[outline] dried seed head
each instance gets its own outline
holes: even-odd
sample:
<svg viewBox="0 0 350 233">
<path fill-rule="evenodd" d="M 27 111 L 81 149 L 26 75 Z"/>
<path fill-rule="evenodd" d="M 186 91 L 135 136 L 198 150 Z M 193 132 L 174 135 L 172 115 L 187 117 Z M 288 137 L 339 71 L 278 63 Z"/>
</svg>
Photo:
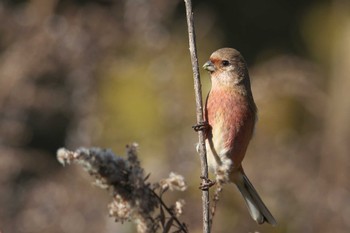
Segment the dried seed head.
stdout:
<svg viewBox="0 0 350 233">
<path fill-rule="evenodd" d="M 169 177 L 160 181 L 160 184 L 163 190 L 170 189 L 171 191 L 175 190 L 182 191 L 186 190 L 187 187 L 184 180 L 184 177 L 180 175 L 173 172 L 172 171 L 169 175 Z"/>
</svg>

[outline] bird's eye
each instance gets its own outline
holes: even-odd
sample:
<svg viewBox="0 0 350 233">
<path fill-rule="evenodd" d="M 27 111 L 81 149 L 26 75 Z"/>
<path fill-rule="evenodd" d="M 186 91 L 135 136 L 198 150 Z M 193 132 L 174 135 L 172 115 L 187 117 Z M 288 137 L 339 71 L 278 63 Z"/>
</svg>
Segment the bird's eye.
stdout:
<svg viewBox="0 0 350 233">
<path fill-rule="evenodd" d="M 230 64 L 229 61 L 225 60 L 223 60 L 222 63 L 223 66 L 228 66 Z"/>
</svg>

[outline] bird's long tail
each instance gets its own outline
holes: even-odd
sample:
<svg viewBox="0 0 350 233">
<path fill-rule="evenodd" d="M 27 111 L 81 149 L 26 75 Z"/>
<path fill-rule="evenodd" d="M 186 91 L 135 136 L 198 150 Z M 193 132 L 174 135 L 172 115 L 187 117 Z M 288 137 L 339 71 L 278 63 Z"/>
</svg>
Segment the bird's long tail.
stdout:
<svg viewBox="0 0 350 233">
<path fill-rule="evenodd" d="M 262 224 L 266 222 L 274 226 L 274 225 L 278 224 L 268 209 L 265 205 L 255 189 L 243 171 L 239 171 L 239 176 L 237 180 L 236 178 L 234 182 L 237 186 L 243 197 L 246 203 L 251 216 L 257 223 Z"/>
</svg>

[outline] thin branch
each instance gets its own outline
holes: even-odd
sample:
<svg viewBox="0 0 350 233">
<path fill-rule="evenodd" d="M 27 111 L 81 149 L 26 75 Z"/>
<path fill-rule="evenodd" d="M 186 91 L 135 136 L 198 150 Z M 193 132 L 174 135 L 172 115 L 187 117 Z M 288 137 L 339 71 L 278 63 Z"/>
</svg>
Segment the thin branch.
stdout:
<svg viewBox="0 0 350 233">
<path fill-rule="evenodd" d="M 195 41 L 195 34 L 193 18 L 192 4 L 191 0 L 184 0 L 186 8 L 186 13 L 188 29 L 189 41 L 189 47 L 192 65 L 193 73 L 194 84 L 196 104 L 196 112 L 197 124 L 203 123 L 203 112 L 202 95 L 200 77 L 199 70 L 197 53 Z M 204 133 L 201 129 L 198 132 L 199 141 L 199 145 L 198 152 L 200 156 L 201 164 L 201 172 L 202 182 L 205 183 L 208 179 L 208 170 L 206 150 L 205 146 Z M 209 189 L 202 189 L 202 195 L 203 217 L 203 233 L 210 233 L 209 205 Z"/>
<path fill-rule="evenodd" d="M 180 222 L 171 209 L 163 202 L 162 198 L 155 193 L 154 190 L 150 189 L 154 196 L 157 198 L 159 202 L 162 206 L 167 212 L 171 217 L 178 225 L 179 229 L 180 227 L 181 232 L 185 233 L 189 233 L 188 232 L 187 228 L 185 224 Z"/>
<path fill-rule="evenodd" d="M 220 194 L 222 191 L 222 187 L 220 183 L 218 183 L 216 187 L 215 193 L 214 194 L 212 206 L 211 210 L 210 227 L 212 226 L 214 217 L 216 212 L 217 207 L 219 200 Z"/>
</svg>

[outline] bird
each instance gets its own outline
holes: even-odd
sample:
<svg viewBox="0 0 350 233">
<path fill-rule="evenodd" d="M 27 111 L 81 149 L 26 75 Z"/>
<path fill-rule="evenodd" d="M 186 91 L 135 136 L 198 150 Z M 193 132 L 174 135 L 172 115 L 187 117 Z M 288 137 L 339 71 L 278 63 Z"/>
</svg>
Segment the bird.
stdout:
<svg viewBox="0 0 350 233">
<path fill-rule="evenodd" d="M 204 112 L 204 121 L 208 125 L 205 135 L 205 141 L 209 168 L 216 173 L 216 180 L 222 183 L 234 183 L 242 195 L 252 218 L 259 224 L 266 222 L 274 226 L 278 224 L 260 197 L 245 173 L 242 164 L 249 143 L 253 135 L 256 121 L 257 121 L 257 108 L 253 98 L 247 65 L 242 55 L 236 49 L 230 48 L 221 48 L 212 53 L 208 61 L 202 67 L 209 72 L 211 81 L 211 88 L 207 96 Z"/>
</svg>

